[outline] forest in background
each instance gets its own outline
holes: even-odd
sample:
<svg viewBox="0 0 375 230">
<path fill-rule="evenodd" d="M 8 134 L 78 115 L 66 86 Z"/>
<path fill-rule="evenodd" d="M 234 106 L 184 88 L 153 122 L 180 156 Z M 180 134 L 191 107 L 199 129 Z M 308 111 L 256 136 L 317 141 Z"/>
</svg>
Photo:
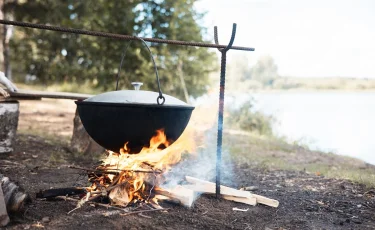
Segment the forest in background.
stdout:
<svg viewBox="0 0 375 230">
<path fill-rule="evenodd" d="M 130 43 L 127 41 L 19 27 L 5 26 L 2 36 L 3 44 L 1 48 L 4 54 L 1 58 L 7 76 L 16 82 L 47 86 L 55 84 L 64 85 L 77 85 L 68 91 L 78 90 L 83 87 L 95 90 L 114 90 L 116 77 L 123 52 L 128 46 L 120 78 L 120 89 L 131 89 L 131 82 L 140 81 L 144 83 L 142 88 L 146 90 L 156 90 L 156 79 L 149 53 L 142 43 L 135 41 Z M 95 0 L 2 0 L 1 5 L 4 19 L 66 27 L 146 37 L 177 40 L 204 42 L 205 29 L 199 25 L 204 14 L 196 11 L 194 7 L 195 0 L 156 0 L 152 1 L 126 0 L 113 1 Z M 177 46 L 164 44 L 148 43 L 155 58 L 158 67 L 162 89 L 167 93 L 181 98 L 196 97 L 205 93 L 209 84 L 208 74 L 217 69 L 217 59 L 213 50 L 202 48 Z"/>
</svg>

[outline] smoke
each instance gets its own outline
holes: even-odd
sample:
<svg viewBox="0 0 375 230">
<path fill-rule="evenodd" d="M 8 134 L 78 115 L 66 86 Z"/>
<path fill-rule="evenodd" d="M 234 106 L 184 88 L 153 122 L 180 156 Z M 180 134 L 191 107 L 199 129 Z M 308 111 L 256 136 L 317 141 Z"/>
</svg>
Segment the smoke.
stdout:
<svg viewBox="0 0 375 230">
<path fill-rule="evenodd" d="M 214 93 L 195 102 L 196 107 L 189 122 L 188 128 L 193 129 L 194 131 L 194 142 L 196 145 L 195 151 L 182 155 L 181 161 L 177 164 L 172 166 L 170 171 L 163 175 L 165 183 L 161 185 L 162 188 L 167 189 L 174 189 L 177 185 L 186 184 L 185 177 L 189 176 L 212 182 L 216 182 L 217 139 L 218 125 L 217 121 L 218 117 L 218 96 Z M 227 146 L 223 142 L 222 149 L 221 172 L 221 184 L 226 185 L 233 184 L 233 180 L 234 176 L 230 152 Z M 195 198 L 199 197 L 199 193 Z"/>
<path fill-rule="evenodd" d="M 184 154 L 181 161 L 176 165 L 174 165 L 170 171 L 164 175 L 165 177 L 165 183 L 160 186 L 163 188 L 168 189 L 172 189 L 181 184 L 185 184 L 185 176 L 191 176 L 208 181 L 215 182 L 216 178 L 216 170 L 217 138 L 217 126 L 216 124 L 211 128 L 204 132 L 203 136 L 199 135 L 201 139 L 197 142 L 202 142 L 201 146 L 197 149 L 196 153 Z M 233 177 L 233 170 L 231 162 L 230 153 L 223 144 L 222 150 L 221 171 L 221 184 L 231 184 Z"/>
</svg>

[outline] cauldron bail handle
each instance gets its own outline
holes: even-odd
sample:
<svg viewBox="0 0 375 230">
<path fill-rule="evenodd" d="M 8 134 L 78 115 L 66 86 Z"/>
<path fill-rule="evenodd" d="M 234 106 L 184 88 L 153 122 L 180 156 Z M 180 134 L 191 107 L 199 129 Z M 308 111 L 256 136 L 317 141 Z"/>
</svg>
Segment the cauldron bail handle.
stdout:
<svg viewBox="0 0 375 230">
<path fill-rule="evenodd" d="M 141 38 L 137 37 L 138 40 L 142 41 L 143 44 L 147 49 L 148 50 L 152 60 L 154 68 L 157 81 L 159 95 L 157 98 L 157 104 L 159 105 L 163 105 L 165 102 L 165 98 L 162 93 L 160 83 L 159 76 L 155 60 L 149 47 L 145 41 Z M 117 73 L 116 80 L 116 92 L 118 89 L 119 74 L 120 74 L 124 59 L 128 48 L 132 42 L 133 41 L 130 41 L 125 48 L 123 53 L 122 56 L 119 68 Z"/>
</svg>

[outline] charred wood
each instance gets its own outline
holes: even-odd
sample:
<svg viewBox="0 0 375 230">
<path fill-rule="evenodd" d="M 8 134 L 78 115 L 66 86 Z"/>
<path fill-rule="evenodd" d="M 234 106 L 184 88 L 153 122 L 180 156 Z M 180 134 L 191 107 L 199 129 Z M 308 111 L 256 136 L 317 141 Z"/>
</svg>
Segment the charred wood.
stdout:
<svg viewBox="0 0 375 230">
<path fill-rule="evenodd" d="M 39 199 L 46 198 L 54 198 L 60 196 L 66 196 L 83 195 L 87 193 L 87 190 L 83 188 L 72 187 L 70 188 L 62 188 L 52 189 L 42 190 L 37 193 L 36 194 L 36 198 L 41 198 Z"/>
</svg>

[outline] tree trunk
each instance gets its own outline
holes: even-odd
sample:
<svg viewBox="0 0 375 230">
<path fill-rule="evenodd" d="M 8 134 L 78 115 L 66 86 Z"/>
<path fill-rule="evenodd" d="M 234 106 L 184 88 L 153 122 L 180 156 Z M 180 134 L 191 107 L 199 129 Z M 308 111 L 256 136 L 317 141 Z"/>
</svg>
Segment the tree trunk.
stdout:
<svg viewBox="0 0 375 230">
<path fill-rule="evenodd" d="M 10 52 L 9 43 L 13 33 L 13 25 L 3 25 L 3 48 L 2 46 L 3 56 L 4 72 L 6 77 L 10 80 L 12 81 L 12 74 L 10 58 L 11 53 Z M 3 17 L 6 20 L 14 20 L 13 14 L 13 10 L 7 9 L 9 10 L 4 10 L 4 7 L 2 7 L 2 11 Z M 13 2 L 11 1 L 3 1 L 3 5 L 8 3 Z M 13 1 L 15 2 L 17 2 L 18 1 Z"/>
<path fill-rule="evenodd" d="M 181 84 L 184 94 L 186 102 L 187 103 L 189 104 L 190 103 L 188 91 L 186 86 L 184 77 L 183 72 L 183 68 L 182 70 L 183 64 L 182 60 L 180 60 L 178 64 L 178 73 L 181 83 Z"/>
<path fill-rule="evenodd" d="M 6 77 L 11 81 L 12 81 L 12 74 L 10 58 L 10 50 L 9 45 L 10 35 L 7 34 L 12 33 L 13 28 L 10 26 L 4 25 L 4 32 L 5 38 L 3 41 L 3 49 L 4 67 L 4 72 Z"/>
<path fill-rule="evenodd" d="M 73 133 L 71 141 L 71 149 L 74 151 L 82 153 L 86 155 L 90 154 L 96 155 L 104 152 L 105 149 L 95 142 L 88 134 L 83 126 L 78 113 L 77 109 L 75 114 L 74 121 L 74 126 Z"/>
<path fill-rule="evenodd" d="M 1 38 L 0 47 L 0 70 L 2 70 L 1 66 L 2 67 L 4 67 L 4 51 L 3 44 L 5 36 L 4 32 L 5 30 L 5 25 L 0 25 L 0 40 Z M 0 0 L 0 20 L 3 20 L 4 18 L 3 8 L 4 4 L 4 0 Z"/>
<path fill-rule="evenodd" d="M 19 104 L 16 100 L 16 102 L 0 102 L 0 153 L 5 153 L 12 152 L 13 150 L 13 145 L 16 134 L 18 124 L 19 112 Z"/>
</svg>

